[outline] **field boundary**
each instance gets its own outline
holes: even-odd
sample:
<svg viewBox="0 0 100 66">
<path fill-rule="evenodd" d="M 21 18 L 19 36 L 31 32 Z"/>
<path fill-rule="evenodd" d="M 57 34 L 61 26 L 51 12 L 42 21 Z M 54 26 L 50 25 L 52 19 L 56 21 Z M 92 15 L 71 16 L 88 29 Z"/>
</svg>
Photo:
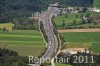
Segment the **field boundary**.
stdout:
<svg viewBox="0 0 100 66">
<path fill-rule="evenodd" d="M 98 28 L 94 29 L 61 29 L 57 31 L 61 33 L 66 32 L 100 32 L 100 29 L 96 29 Z"/>
</svg>

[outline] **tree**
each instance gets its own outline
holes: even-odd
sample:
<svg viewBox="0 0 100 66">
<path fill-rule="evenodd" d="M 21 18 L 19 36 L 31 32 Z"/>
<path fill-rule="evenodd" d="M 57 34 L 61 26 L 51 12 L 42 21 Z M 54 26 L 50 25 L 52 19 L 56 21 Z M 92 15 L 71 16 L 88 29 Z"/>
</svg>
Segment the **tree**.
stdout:
<svg viewBox="0 0 100 66">
<path fill-rule="evenodd" d="M 76 14 L 76 18 L 78 18 L 78 14 Z"/>
<path fill-rule="evenodd" d="M 6 28 L 3 28 L 2 31 L 6 32 L 7 31 Z"/>
<path fill-rule="evenodd" d="M 86 16 L 88 19 L 90 17 L 90 13 L 87 13 Z"/>
<path fill-rule="evenodd" d="M 87 8 L 85 6 L 83 9 L 83 12 L 86 12 L 87 10 Z"/>
<path fill-rule="evenodd" d="M 65 14 L 65 18 L 68 18 L 68 14 Z"/>
<path fill-rule="evenodd" d="M 60 5 L 65 6 L 68 5 L 66 6 L 76 7 L 74 6 L 83 7 L 92 7 L 93 5 L 93 1 L 95 0 L 58 0 L 60 4 Z M 62 5 L 62 4 L 63 4 L 64 5 Z"/>
<path fill-rule="evenodd" d="M 81 14 L 80 18 L 83 18 L 83 14 Z"/>
<path fill-rule="evenodd" d="M 82 19 L 81 23 L 84 24 L 87 22 L 82 18 Z"/>
<path fill-rule="evenodd" d="M 90 19 L 87 19 L 88 23 L 93 23 L 94 22 L 92 18 L 88 18 Z"/>
<path fill-rule="evenodd" d="M 77 23 L 75 19 L 73 22 L 73 25 L 76 25 Z"/>
<path fill-rule="evenodd" d="M 62 11 L 61 9 L 59 16 L 62 16 Z"/>
<path fill-rule="evenodd" d="M 97 25 L 99 23 L 95 22 L 94 21 L 94 25 Z"/>
<path fill-rule="evenodd" d="M 15 18 L 14 17 L 13 22 L 15 25 L 14 29 L 15 27 L 15 29 L 24 30 L 28 29 L 29 30 L 38 30 L 39 28 L 38 21 L 37 23 L 34 19 L 24 18 Z"/>
<path fill-rule="evenodd" d="M 52 64 L 50 63 L 45 63 L 47 62 L 43 63 L 39 66 L 50 66 Z"/>
<path fill-rule="evenodd" d="M 63 20 L 62 23 L 62 27 L 64 28 L 66 24 L 65 25 L 65 20 Z"/>
</svg>

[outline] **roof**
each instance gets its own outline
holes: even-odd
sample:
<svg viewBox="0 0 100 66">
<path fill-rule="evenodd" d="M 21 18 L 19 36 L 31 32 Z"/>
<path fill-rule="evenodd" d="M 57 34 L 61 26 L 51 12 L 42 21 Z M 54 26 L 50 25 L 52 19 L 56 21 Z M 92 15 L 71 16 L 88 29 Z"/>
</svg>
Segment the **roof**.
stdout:
<svg viewBox="0 0 100 66">
<path fill-rule="evenodd" d="M 67 48 L 69 49 L 64 49 L 60 52 L 65 52 L 63 53 L 69 52 L 71 54 L 75 54 L 80 51 L 81 52 L 85 52 L 85 49 L 87 50 L 87 53 L 89 53 L 89 50 L 85 48 L 71 48 Z"/>
</svg>

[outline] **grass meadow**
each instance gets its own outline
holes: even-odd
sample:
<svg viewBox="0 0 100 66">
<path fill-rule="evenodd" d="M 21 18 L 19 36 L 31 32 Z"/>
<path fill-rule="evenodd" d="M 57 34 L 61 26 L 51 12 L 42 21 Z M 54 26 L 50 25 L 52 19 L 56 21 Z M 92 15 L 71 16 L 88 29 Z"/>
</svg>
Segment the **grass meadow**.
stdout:
<svg viewBox="0 0 100 66">
<path fill-rule="evenodd" d="M 41 34 L 39 31 L 31 30 L 15 30 L 11 32 L 6 32 L 0 31 L 0 48 L 7 48 L 18 52 L 19 54 L 19 55 L 23 56 L 34 55 L 32 56 L 37 56 L 39 55 L 44 51 L 45 47 L 45 43 Z M 91 48 L 93 52 L 100 53 L 100 39 L 99 35 L 100 37 L 100 32 L 67 32 L 69 33 L 65 32 L 60 34 L 64 37 L 65 42 L 66 46 L 65 44 L 65 48 Z"/>
<path fill-rule="evenodd" d="M 65 22 L 65 27 L 72 26 L 72 27 L 75 26 L 75 23 L 73 26 L 73 22 L 76 21 L 76 25 L 78 27 L 81 26 L 85 27 L 94 26 L 94 23 L 80 24 L 82 19 L 81 16 L 81 15 L 85 15 L 84 16 L 88 13 L 80 13 L 76 14 L 68 14 L 68 17 L 66 19 L 65 15 L 59 16 L 53 18 L 53 23 L 54 21 L 58 29 L 63 27 L 62 24 L 64 20 Z M 89 13 L 91 17 L 94 16 L 100 16 L 100 13 L 93 12 L 89 12 Z M 100 23 L 99 23 L 95 26 L 100 26 Z M 78 15 L 77 17 L 75 16 Z"/>
<path fill-rule="evenodd" d="M 100 8 L 100 0 L 94 0 L 94 4 L 93 2 L 94 7 L 99 8 Z"/>
<path fill-rule="evenodd" d="M 65 48 L 91 48 L 93 52 L 100 53 L 100 32 L 67 32 L 69 33 L 66 32 L 64 33 L 62 33 L 63 38 L 64 36 L 65 44 L 66 44 Z"/>
<path fill-rule="evenodd" d="M 70 16 L 69 14 L 67 18 L 65 18 L 65 15 L 54 17 L 53 21 L 54 21 L 57 26 L 57 27 L 61 27 L 62 25 L 63 19 L 65 21 L 66 25 L 71 25 L 69 24 L 73 23 L 74 20 L 76 20 L 78 24 L 81 20 L 80 18 L 81 14 L 77 14 L 80 16 L 76 19 L 76 14 L 70 14 Z"/>
</svg>

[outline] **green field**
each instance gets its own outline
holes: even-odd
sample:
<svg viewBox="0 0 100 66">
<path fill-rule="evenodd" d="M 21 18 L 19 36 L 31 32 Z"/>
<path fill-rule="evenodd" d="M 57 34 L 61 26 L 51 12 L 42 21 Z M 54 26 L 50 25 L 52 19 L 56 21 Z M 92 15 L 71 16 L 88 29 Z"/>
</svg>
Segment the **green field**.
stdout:
<svg viewBox="0 0 100 66">
<path fill-rule="evenodd" d="M 64 20 L 67 26 L 73 23 L 74 20 L 76 20 L 78 24 L 81 20 L 80 18 L 81 14 L 77 14 L 80 16 L 76 19 L 76 14 L 71 14 L 67 16 L 69 17 L 67 18 L 65 18 L 65 15 L 55 17 L 53 20 L 57 26 L 57 27 L 61 27 L 62 25 L 62 21 Z"/>
<path fill-rule="evenodd" d="M 100 0 L 94 0 L 94 7 L 99 8 L 100 8 Z"/>
<path fill-rule="evenodd" d="M 26 56 L 31 55 L 36 56 L 40 55 L 42 51 L 43 51 L 45 47 L 45 43 L 42 37 L 40 32 L 39 31 L 31 30 L 15 30 L 11 32 L 4 32 L 0 31 L 0 47 L 2 48 L 6 48 L 11 49 L 15 51 L 18 51 L 19 55 L 23 55 Z"/>
<path fill-rule="evenodd" d="M 62 35 L 64 38 L 66 46 L 64 47 L 66 48 L 70 47 L 71 48 L 90 48 L 93 50 L 91 51 L 98 52 L 100 53 L 100 39 L 99 35 L 100 37 L 100 32 L 84 32 L 86 33 L 80 32 L 75 32 L 71 33 L 62 33 Z"/>
<path fill-rule="evenodd" d="M 80 13 L 76 14 L 68 14 L 68 17 L 66 19 L 65 15 L 59 16 L 53 18 L 53 22 L 56 24 L 57 28 L 62 28 L 62 24 L 64 20 L 65 22 L 65 27 L 72 26 L 78 26 L 79 27 L 80 26 L 87 27 L 95 25 L 94 24 L 94 23 L 80 24 L 80 23 L 82 19 L 81 20 L 81 15 L 86 16 L 87 13 Z M 89 12 L 89 13 L 91 17 L 94 16 L 100 16 L 100 13 L 93 12 Z M 75 24 L 73 25 L 73 22 L 76 21 L 76 25 Z M 95 26 L 100 26 L 100 23 L 99 23 Z M 78 15 L 78 17 L 76 19 L 76 15 Z"/>
<path fill-rule="evenodd" d="M 11 32 L 4 32 L 0 31 L 0 48 L 6 48 L 16 51 L 18 51 L 19 55 L 23 56 L 34 55 L 32 56 L 37 56 L 41 54 L 41 52 L 43 52 L 45 47 L 45 43 L 42 36 L 41 37 L 41 33 L 39 31 L 31 30 L 15 30 Z M 96 52 L 100 52 L 100 36 L 99 38 L 100 32 L 88 32 L 84 33 L 80 32 L 73 32 L 71 33 L 62 33 L 62 35 L 65 39 L 66 42 L 64 43 L 68 44 L 64 47 L 75 47 L 79 48 L 77 47 L 81 48 L 79 47 L 86 48 L 91 48 L 92 50 L 92 51 Z"/>
</svg>

